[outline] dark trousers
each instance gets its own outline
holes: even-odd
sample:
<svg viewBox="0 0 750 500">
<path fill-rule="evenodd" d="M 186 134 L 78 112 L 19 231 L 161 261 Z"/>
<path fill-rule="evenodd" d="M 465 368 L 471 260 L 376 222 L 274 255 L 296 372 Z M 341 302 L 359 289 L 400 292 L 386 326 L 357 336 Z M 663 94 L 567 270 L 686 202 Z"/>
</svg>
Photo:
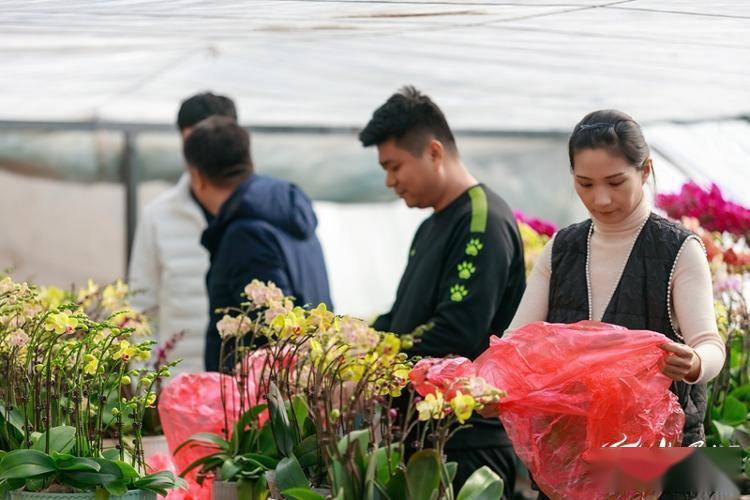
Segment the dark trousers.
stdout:
<svg viewBox="0 0 750 500">
<path fill-rule="evenodd" d="M 454 462 L 458 464 L 456 476 L 453 482 L 454 493 L 456 497 L 462 486 L 474 471 L 486 465 L 501 477 L 504 484 L 502 499 L 512 499 L 516 476 L 516 456 L 511 446 L 500 446 L 491 448 L 463 449 L 446 449 L 447 462 Z"/>
</svg>

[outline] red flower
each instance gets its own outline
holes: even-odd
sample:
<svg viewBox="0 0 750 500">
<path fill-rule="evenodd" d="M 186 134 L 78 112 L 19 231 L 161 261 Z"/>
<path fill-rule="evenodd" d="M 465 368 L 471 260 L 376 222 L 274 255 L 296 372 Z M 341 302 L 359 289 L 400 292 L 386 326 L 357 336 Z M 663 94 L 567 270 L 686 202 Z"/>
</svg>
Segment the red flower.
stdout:
<svg viewBox="0 0 750 500">
<path fill-rule="evenodd" d="M 676 194 L 665 194 L 657 195 L 656 200 L 657 207 L 662 208 L 671 218 L 678 219 L 684 216 L 693 217 L 699 220 L 700 225 L 711 231 L 728 232 L 741 236 L 750 234 L 750 210 L 742 206 L 724 199 L 720 189 L 713 183 L 709 190 L 705 190 L 693 182 L 689 182 L 682 186 L 680 193 Z"/>
</svg>

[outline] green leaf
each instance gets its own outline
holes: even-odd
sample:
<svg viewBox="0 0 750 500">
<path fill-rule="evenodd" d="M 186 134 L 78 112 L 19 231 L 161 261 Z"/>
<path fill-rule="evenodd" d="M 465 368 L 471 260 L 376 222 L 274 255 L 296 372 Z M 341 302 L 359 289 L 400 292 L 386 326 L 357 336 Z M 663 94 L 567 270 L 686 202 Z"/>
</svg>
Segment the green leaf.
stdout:
<svg viewBox="0 0 750 500">
<path fill-rule="evenodd" d="M 137 470 L 127 463 L 119 460 L 111 460 L 120 470 L 122 474 L 123 478 L 126 482 L 130 482 L 132 480 L 141 477 Z"/>
<path fill-rule="evenodd" d="M 231 448 L 229 442 L 223 438 L 223 436 L 213 433 L 198 433 L 193 435 L 177 447 L 172 455 L 175 455 L 182 449 L 187 446 L 195 446 L 197 445 L 217 448 L 223 451 L 227 451 Z"/>
<path fill-rule="evenodd" d="M 733 436 L 735 428 L 732 426 L 724 423 L 717 420 L 712 420 L 712 424 L 716 430 L 719 436 L 722 446 L 728 446 Z"/>
<path fill-rule="evenodd" d="M 735 398 L 745 403 L 750 403 L 750 384 L 747 384 L 740 386 L 728 393 Z"/>
<path fill-rule="evenodd" d="M 269 407 L 270 419 L 273 435 L 278 451 L 287 458 L 293 453 L 294 444 L 294 435 L 283 398 L 277 386 L 271 381 L 267 397 Z"/>
<path fill-rule="evenodd" d="M 5 455 L 0 463 L 0 480 L 21 479 L 31 478 L 48 475 L 57 471 L 55 463 L 53 459 L 45 453 L 35 450 L 14 450 Z"/>
<path fill-rule="evenodd" d="M 272 427 L 269 420 L 262 428 L 258 436 L 257 451 L 262 454 L 270 456 L 276 456 L 278 453 Z"/>
<path fill-rule="evenodd" d="M 384 446 L 373 452 L 369 458 L 367 478 L 375 481 L 382 485 L 387 485 L 391 478 L 395 473 L 400 462 L 400 455 L 397 444 L 390 444 L 390 462 L 388 458 L 388 451 Z M 371 477 L 371 470 L 373 475 Z"/>
<path fill-rule="evenodd" d="M 308 418 L 309 414 L 309 409 L 306 401 L 302 396 L 298 395 L 293 395 L 290 410 L 294 419 L 296 420 L 297 428 L 301 433 L 305 427 L 305 422 Z"/>
<path fill-rule="evenodd" d="M 386 493 L 391 500 L 408 500 L 407 495 L 407 488 L 406 477 L 402 469 L 398 469 L 387 484 L 386 487 Z"/>
<path fill-rule="evenodd" d="M 105 490 L 112 496 L 122 496 L 128 494 L 128 489 L 127 484 L 122 481 L 113 481 L 107 482 L 104 486 Z"/>
<path fill-rule="evenodd" d="M 170 489 L 180 488 L 186 490 L 188 489 L 187 483 L 184 479 L 177 477 L 170 471 L 162 471 L 145 476 L 133 483 L 135 489 L 154 491 L 160 493 Z"/>
<path fill-rule="evenodd" d="M 184 470 L 180 472 L 180 477 L 184 477 L 195 468 L 203 466 L 203 471 L 205 472 L 220 468 L 224 461 L 230 458 L 225 452 L 218 452 L 217 453 L 211 454 L 196 460 L 187 466 Z"/>
<path fill-rule="evenodd" d="M 240 458 L 248 460 L 252 460 L 261 465 L 267 470 L 274 470 L 277 466 L 279 462 L 278 459 L 260 454 L 252 453 L 248 453 L 241 456 Z"/>
<path fill-rule="evenodd" d="M 0 401 L 0 429 L 3 429 L 10 441 L 9 443 L 5 443 L 11 449 L 17 449 L 22 447 L 24 436 L 23 427 L 25 424 L 22 414 L 15 408 L 11 411 L 7 411 L 6 407 L 2 401 Z M 0 434 L 0 439 L 7 437 Z"/>
<path fill-rule="evenodd" d="M 267 404 L 261 404 L 253 407 L 243 413 L 235 424 L 233 428 L 232 436 L 229 443 L 230 449 L 234 450 L 234 456 L 251 450 L 251 447 L 257 437 L 259 427 L 257 419 L 259 415 L 267 408 Z"/>
<path fill-rule="evenodd" d="M 504 484 L 501 478 L 487 466 L 483 466 L 472 474 L 461 489 L 457 496 L 456 500 L 496 500 L 502 497 Z"/>
<path fill-rule="evenodd" d="M 234 481 L 235 477 L 240 471 L 240 467 L 231 459 L 224 461 L 220 469 L 220 476 L 222 480 L 227 481 Z"/>
<path fill-rule="evenodd" d="M 80 489 L 91 490 L 89 489 L 104 488 L 112 495 L 124 495 L 127 491 L 127 483 L 120 469 L 113 461 L 102 458 L 94 458 L 93 460 L 100 465 L 100 470 L 97 472 L 81 471 L 62 471 L 61 476 L 61 482 Z"/>
<path fill-rule="evenodd" d="M 411 457 L 407 465 L 406 478 L 407 487 L 410 500 L 430 500 L 434 491 L 438 490 L 440 483 L 440 477 L 441 461 L 436 450 L 420 450 Z"/>
<path fill-rule="evenodd" d="M 66 453 L 72 449 L 75 443 L 76 429 L 70 426 L 60 426 L 51 428 L 48 432 L 42 434 L 32 447 L 32 449 L 44 452 L 46 450 L 47 434 L 49 434 L 49 453 L 55 452 Z"/>
<path fill-rule="evenodd" d="M 34 478 L 32 479 L 28 479 L 25 481 L 24 488 L 29 491 L 34 492 L 39 492 L 45 488 L 45 482 L 46 482 L 45 478 Z"/>
<path fill-rule="evenodd" d="M 64 471 L 81 471 L 98 472 L 100 469 L 100 465 L 92 459 L 80 457 L 71 457 L 60 460 L 56 460 L 56 465 L 59 470 Z"/>
<path fill-rule="evenodd" d="M 445 485 L 452 483 L 455 478 L 457 472 L 457 468 L 458 464 L 455 462 L 449 462 L 444 464 L 443 469 L 443 480 Z"/>
<path fill-rule="evenodd" d="M 338 443 L 338 450 L 341 455 L 346 455 L 349 448 L 352 445 L 358 444 L 363 457 L 367 455 L 367 451 L 370 435 L 369 429 L 363 429 L 350 432 L 348 435 L 341 438 Z"/>
<path fill-rule="evenodd" d="M 722 406 L 721 417 L 722 421 L 734 426 L 743 424 L 747 420 L 748 412 L 748 407 L 732 395 L 727 397 Z"/>
<path fill-rule="evenodd" d="M 302 488 L 309 487 L 309 483 L 297 459 L 293 455 L 290 457 L 286 457 L 281 460 L 280 461 L 275 470 L 275 477 L 276 483 L 280 491 L 298 487 Z"/>
<path fill-rule="evenodd" d="M 319 443 L 316 435 L 305 437 L 294 449 L 294 454 L 298 459 L 303 468 L 312 468 L 320 463 Z"/>
<path fill-rule="evenodd" d="M 293 500 L 325 500 L 325 497 L 313 491 L 309 488 L 289 488 L 291 489 L 282 490 L 281 492 L 284 497 Z"/>
</svg>

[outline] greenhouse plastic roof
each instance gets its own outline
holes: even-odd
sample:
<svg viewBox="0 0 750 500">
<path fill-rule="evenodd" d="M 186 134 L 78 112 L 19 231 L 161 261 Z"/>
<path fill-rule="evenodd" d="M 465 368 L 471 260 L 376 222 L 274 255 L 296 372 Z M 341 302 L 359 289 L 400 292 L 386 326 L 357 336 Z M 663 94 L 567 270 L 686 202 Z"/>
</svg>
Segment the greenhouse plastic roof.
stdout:
<svg viewBox="0 0 750 500">
<path fill-rule="evenodd" d="M 360 127 L 383 100 L 403 84 L 411 83 L 433 96 L 456 128 L 519 131 L 566 131 L 589 110 L 620 107 L 645 124 L 667 121 L 702 121 L 750 114 L 750 1 L 635 0 L 437 1 L 288 1 L 226 2 L 118 0 L 18 1 L 0 2 L 0 120 L 173 123 L 180 99 L 206 88 L 236 98 L 243 124 Z"/>
</svg>

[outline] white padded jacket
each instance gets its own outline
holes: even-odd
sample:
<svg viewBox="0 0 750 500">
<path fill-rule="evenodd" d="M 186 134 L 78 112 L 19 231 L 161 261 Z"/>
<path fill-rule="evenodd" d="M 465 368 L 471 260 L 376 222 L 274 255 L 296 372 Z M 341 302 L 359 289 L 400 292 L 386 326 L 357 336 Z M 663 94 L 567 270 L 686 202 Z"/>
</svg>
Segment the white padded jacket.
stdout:
<svg viewBox="0 0 750 500">
<path fill-rule="evenodd" d="M 173 334 L 185 330 L 185 335 L 170 353 L 170 360 L 181 358 L 182 362 L 173 370 L 173 374 L 204 371 L 203 356 L 208 315 L 208 304 L 205 286 L 205 277 L 209 264 L 208 252 L 200 245 L 200 237 L 207 224 L 201 209 L 191 196 L 189 174 L 184 173 L 176 185 L 162 193 L 144 208 L 135 234 L 129 270 L 129 281 L 132 290 L 143 290 L 132 297 L 131 302 L 134 308 L 149 313 L 153 320 L 154 339 L 161 343 L 166 342 Z"/>
</svg>

